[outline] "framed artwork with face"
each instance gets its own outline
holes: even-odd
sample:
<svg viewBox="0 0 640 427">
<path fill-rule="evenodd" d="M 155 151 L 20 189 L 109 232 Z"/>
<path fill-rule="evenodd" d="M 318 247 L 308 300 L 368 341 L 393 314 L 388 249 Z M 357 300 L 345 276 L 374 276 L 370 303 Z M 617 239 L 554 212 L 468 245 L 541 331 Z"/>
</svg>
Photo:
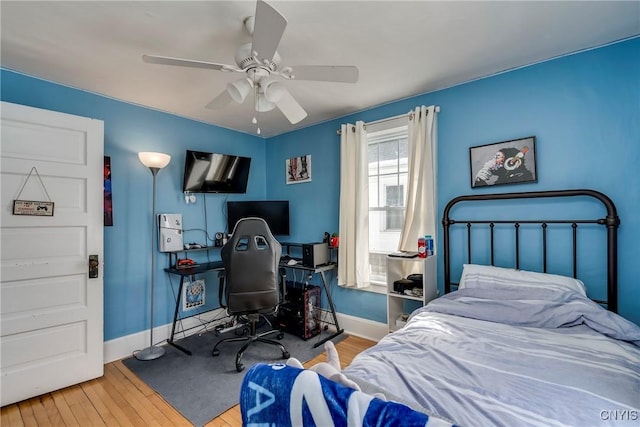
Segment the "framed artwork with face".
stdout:
<svg viewBox="0 0 640 427">
<path fill-rule="evenodd" d="M 471 187 L 474 188 L 497 185 L 532 182 L 537 182 L 535 136 L 523 138 L 473 147 L 470 148 Z"/>
</svg>

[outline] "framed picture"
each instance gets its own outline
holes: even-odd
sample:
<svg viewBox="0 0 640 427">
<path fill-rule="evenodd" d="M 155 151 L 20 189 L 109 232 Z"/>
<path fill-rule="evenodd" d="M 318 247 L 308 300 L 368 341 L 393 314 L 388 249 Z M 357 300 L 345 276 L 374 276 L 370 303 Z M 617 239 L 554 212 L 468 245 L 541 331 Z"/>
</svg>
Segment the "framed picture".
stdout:
<svg viewBox="0 0 640 427">
<path fill-rule="evenodd" d="M 183 288 L 182 303 L 183 301 L 183 311 L 188 311 L 203 306 L 205 303 L 205 291 L 206 293 L 205 283 L 203 279 L 199 279 L 188 282 L 185 281 L 185 285 Z"/>
<path fill-rule="evenodd" d="M 111 170 L 111 160 L 109 156 L 104 156 L 104 166 L 103 170 L 104 176 L 104 221 L 103 219 L 104 226 L 113 226 L 113 216 L 112 193 Z"/>
<path fill-rule="evenodd" d="M 497 185 L 532 182 L 537 182 L 535 136 L 473 147 L 470 148 L 471 187 L 474 188 Z"/>
<path fill-rule="evenodd" d="M 286 160 L 286 184 L 293 184 L 307 182 L 311 181 L 311 155 L 306 155 L 304 156 L 290 158 Z"/>
</svg>

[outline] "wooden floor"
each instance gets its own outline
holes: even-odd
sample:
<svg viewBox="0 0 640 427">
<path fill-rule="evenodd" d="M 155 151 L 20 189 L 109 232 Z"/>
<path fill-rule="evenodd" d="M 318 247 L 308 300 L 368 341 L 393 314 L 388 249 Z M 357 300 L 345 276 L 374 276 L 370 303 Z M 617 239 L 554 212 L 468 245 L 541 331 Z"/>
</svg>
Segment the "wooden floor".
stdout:
<svg viewBox="0 0 640 427">
<path fill-rule="evenodd" d="M 1 427 L 30 426 L 188 426 L 192 425 L 159 395 L 144 383 L 119 361 L 106 364 L 104 377 L 0 408 L 0 423 Z M 347 366 L 358 353 L 375 344 L 375 342 L 350 336 L 336 345 L 343 367 Z M 206 427 L 233 427 L 242 425 L 239 406 L 237 405 L 206 424 Z M 326 360 L 324 353 L 305 364 L 305 368 Z"/>
</svg>

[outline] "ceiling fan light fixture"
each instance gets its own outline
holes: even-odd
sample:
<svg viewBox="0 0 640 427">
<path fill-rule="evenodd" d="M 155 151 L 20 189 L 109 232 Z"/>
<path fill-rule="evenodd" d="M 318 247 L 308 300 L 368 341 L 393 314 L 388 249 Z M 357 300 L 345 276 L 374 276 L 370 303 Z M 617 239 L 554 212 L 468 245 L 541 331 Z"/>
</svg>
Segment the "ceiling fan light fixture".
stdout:
<svg viewBox="0 0 640 427">
<path fill-rule="evenodd" d="M 273 110 L 275 108 L 275 104 L 267 100 L 264 94 L 258 94 L 255 104 L 255 107 L 256 111 L 261 112 L 265 112 Z"/>
<path fill-rule="evenodd" d="M 250 79 L 244 78 L 228 84 L 227 86 L 227 90 L 232 99 L 236 102 L 241 104 L 252 90 L 253 84 Z"/>
<path fill-rule="evenodd" d="M 276 104 L 281 100 L 284 94 L 284 89 L 281 83 L 273 80 L 267 83 L 264 87 L 264 96 L 267 101 L 271 103 Z"/>
</svg>

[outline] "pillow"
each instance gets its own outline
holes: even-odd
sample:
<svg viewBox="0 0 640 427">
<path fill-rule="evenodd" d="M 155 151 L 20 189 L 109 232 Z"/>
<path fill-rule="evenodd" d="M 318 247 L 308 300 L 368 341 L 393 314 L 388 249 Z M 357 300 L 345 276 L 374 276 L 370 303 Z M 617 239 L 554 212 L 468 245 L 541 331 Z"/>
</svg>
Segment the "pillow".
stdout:
<svg viewBox="0 0 640 427">
<path fill-rule="evenodd" d="M 458 289 L 462 289 L 466 287 L 472 287 L 476 288 L 481 287 L 483 283 L 496 283 L 504 285 L 524 286 L 528 285 L 543 286 L 563 290 L 570 289 L 586 297 L 586 292 L 584 283 L 580 280 L 565 276 L 553 274 L 535 272 L 490 266 L 471 264 L 464 264 L 461 278 Z"/>
</svg>

